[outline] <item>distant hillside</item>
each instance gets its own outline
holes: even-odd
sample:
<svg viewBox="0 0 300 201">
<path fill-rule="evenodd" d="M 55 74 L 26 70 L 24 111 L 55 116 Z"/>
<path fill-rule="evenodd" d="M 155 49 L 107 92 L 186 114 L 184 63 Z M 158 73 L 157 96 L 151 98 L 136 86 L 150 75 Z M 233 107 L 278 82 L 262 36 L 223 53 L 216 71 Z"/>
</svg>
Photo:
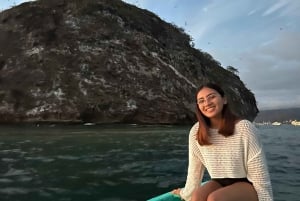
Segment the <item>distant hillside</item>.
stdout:
<svg viewBox="0 0 300 201">
<path fill-rule="evenodd" d="M 292 120 L 300 120 L 300 108 L 289 108 L 291 109 L 286 109 L 268 110 L 260 111 L 255 119 L 255 122 L 272 122 L 277 121 L 282 122 Z"/>
</svg>

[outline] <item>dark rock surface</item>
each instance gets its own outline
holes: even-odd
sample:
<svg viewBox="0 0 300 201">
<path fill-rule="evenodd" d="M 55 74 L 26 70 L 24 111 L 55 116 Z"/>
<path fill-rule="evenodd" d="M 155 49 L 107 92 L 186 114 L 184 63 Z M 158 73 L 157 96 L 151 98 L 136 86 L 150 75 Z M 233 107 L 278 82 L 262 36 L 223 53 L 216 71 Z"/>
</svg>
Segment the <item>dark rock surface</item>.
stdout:
<svg viewBox="0 0 300 201">
<path fill-rule="evenodd" d="M 0 12 L 0 122 L 84 122 L 107 123 L 160 123 L 175 124 L 190 123 L 194 121 L 195 95 L 198 86 L 202 83 L 209 80 L 214 81 L 223 85 L 235 112 L 253 121 L 258 111 L 254 95 L 245 86 L 238 76 L 225 69 L 210 55 L 194 48 L 191 44 L 191 38 L 181 29 L 169 23 L 162 21 L 159 17 L 152 13 L 127 4 L 119 0 L 40 0 L 25 3 L 4 11 Z"/>
</svg>

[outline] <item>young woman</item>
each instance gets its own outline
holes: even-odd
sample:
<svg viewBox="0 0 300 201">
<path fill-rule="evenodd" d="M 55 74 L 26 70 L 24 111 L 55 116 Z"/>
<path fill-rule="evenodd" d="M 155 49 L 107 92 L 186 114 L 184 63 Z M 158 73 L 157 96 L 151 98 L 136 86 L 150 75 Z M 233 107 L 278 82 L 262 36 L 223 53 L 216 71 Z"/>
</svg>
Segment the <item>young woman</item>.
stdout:
<svg viewBox="0 0 300 201">
<path fill-rule="evenodd" d="M 230 111 L 224 92 L 217 84 L 209 83 L 200 88 L 196 96 L 197 100 L 197 109 L 196 111 L 198 122 L 191 128 L 189 136 L 189 161 L 187 178 L 185 187 L 181 189 L 176 189 L 171 191 L 187 201 L 273 201 L 272 189 L 265 157 L 264 152 L 255 127 L 250 121 L 244 119 L 240 119 Z M 200 186 L 205 169 L 207 170 L 212 179 Z"/>
</svg>

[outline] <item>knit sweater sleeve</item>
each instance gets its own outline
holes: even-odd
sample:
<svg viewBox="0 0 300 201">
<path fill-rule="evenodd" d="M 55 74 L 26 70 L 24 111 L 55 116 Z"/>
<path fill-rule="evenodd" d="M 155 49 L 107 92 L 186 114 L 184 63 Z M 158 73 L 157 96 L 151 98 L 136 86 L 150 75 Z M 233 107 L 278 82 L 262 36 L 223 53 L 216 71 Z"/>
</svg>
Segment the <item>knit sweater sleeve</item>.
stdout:
<svg viewBox="0 0 300 201">
<path fill-rule="evenodd" d="M 252 182 L 255 189 L 258 195 L 259 201 L 273 201 L 273 197 L 271 183 L 269 175 L 268 168 L 263 148 L 258 135 L 258 131 L 254 125 L 250 122 L 244 121 L 245 123 L 242 128 L 248 137 L 246 142 L 246 146 L 248 146 L 246 150 L 247 156 L 247 176 L 248 180 Z"/>
<path fill-rule="evenodd" d="M 182 188 L 180 192 L 181 198 L 182 198 L 186 201 L 190 201 L 191 199 L 192 194 L 195 188 L 200 185 L 201 180 L 202 180 L 205 168 L 204 167 L 200 159 L 200 153 L 198 149 L 197 148 L 197 144 L 196 136 L 198 129 L 198 123 L 196 123 L 191 129 L 189 136 L 189 160 L 187 176 L 186 183 L 183 189 Z"/>
</svg>

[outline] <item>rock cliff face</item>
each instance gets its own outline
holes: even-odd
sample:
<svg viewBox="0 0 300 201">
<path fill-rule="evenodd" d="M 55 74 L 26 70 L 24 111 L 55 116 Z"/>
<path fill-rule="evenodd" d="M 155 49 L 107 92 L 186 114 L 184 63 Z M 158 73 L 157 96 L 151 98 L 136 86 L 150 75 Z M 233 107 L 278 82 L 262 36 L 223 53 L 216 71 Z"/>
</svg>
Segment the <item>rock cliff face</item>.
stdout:
<svg viewBox="0 0 300 201">
<path fill-rule="evenodd" d="M 40 0 L 22 4 L 0 13 L 0 122 L 37 122 L 41 121 L 60 122 L 131 123 L 168 123 L 173 124 L 190 123 L 194 121 L 195 95 L 198 86 L 202 83 L 209 80 L 214 81 L 223 85 L 235 112 L 253 121 L 258 111 L 254 95 L 246 88 L 238 76 L 226 70 L 208 54 L 194 48 L 190 45 L 191 39 L 183 30 L 163 21 L 159 17 L 152 13 L 127 4 L 119 0 Z"/>
</svg>

